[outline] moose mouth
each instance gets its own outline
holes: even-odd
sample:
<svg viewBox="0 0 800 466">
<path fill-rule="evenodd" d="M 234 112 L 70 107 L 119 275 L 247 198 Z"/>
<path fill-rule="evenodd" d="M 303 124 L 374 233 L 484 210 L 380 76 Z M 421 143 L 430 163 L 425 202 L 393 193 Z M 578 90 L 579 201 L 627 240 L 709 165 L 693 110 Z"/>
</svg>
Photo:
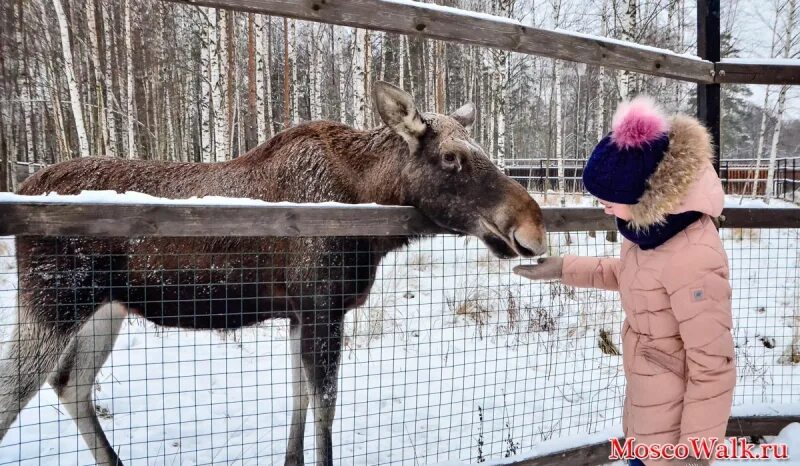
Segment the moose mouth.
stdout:
<svg viewBox="0 0 800 466">
<path fill-rule="evenodd" d="M 492 252 L 493 254 L 502 259 L 510 259 L 520 256 L 529 258 L 540 254 L 521 244 L 517 238 L 513 229 L 507 234 L 503 234 L 495 224 L 486 218 L 480 217 L 480 224 L 487 231 L 480 237 L 483 241 Z"/>
</svg>

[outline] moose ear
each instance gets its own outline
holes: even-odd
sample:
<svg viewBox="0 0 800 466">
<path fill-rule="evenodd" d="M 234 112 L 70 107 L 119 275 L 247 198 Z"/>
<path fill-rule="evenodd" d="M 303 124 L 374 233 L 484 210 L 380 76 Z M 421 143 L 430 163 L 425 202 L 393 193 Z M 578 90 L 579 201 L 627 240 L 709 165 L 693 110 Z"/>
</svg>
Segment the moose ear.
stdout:
<svg viewBox="0 0 800 466">
<path fill-rule="evenodd" d="M 450 116 L 453 118 L 465 128 L 469 130 L 474 122 L 476 113 L 474 104 L 470 102 L 464 105 L 458 109 L 453 112 Z"/>
<path fill-rule="evenodd" d="M 373 87 L 373 99 L 383 122 L 406 140 L 410 147 L 412 153 L 416 152 L 419 138 L 425 132 L 426 126 L 417 110 L 412 96 L 398 87 L 382 81 L 377 81 Z"/>
</svg>

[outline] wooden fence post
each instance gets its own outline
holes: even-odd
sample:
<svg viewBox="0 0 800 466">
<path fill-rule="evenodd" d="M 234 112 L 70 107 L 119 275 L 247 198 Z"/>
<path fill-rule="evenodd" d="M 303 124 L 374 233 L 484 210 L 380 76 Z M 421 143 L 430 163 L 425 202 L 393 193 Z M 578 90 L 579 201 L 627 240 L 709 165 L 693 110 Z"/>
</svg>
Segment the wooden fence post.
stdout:
<svg viewBox="0 0 800 466">
<path fill-rule="evenodd" d="M 698 57 L 715 63 L 715 69 L 721 58 L 720 35 L 720 0 L 698 0 L 697 16 Z M 714 165 L 718 174 L 720 169 L 720 155 L 721 137 L 720 130 L 721 114 L 720 109 L 721 105 L 721 91 L 719 82 L 714 84 L 698 84 L 697 95 L 697 116 L 710 130 L 714 145 L 715 156 Z M 716 70 L 711 72 L 716 74 Z"/>
</svg>

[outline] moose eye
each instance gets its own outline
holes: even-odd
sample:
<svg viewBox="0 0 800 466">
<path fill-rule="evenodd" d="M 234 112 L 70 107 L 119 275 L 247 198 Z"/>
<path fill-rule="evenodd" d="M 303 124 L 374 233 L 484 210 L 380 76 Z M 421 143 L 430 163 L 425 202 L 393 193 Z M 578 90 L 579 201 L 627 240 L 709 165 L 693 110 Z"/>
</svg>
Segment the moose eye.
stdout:
<svg viewBox="0 0 800 466">
<path fill-rule="evenodd" d="M 442 156 L 442 169 L 452 172 L 460 172 L 461 168 L 461 164 L 459 158 L 456 154 L 452 153 L 444 153 Z"/>
</svg>

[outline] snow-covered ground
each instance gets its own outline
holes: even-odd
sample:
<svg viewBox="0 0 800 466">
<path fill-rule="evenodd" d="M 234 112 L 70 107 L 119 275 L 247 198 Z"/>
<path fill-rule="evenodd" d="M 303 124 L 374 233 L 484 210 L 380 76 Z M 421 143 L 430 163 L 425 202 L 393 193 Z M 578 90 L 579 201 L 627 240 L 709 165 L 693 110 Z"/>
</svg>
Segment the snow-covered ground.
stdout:
<svg viewBox="0 0 800 466">
<path fill-rule="evenodd" d="M 368 303 L 348 316 L 334 435 L 336 464 L 416 464 L 514 460 L 619 435 L 624 382 L 619 355 L 608 354 L 618 348 L 622 312 L 613 293 L 529 282 L 509 272 L 519 261 L 497 261 L 477 239 L 437 236 L 416 243 L 384 259 Z M 104 429 L 126 464 L 282 464 L 291 405 L 285 321 L 275 321 L 231 334 L 160 329 L 133 317 L 126 322 L 113 354 L 97 379 L 95 399 Z M 800 368 L 785 361 L 800 304 L 798 230 L 722 230 L 732 269 L 739 378 L 735 400 L 735 414 L 800 414 Z M 60 406 L 54 393 L 45 387 L 27 407 L 0 446 L 0 464 L 90 464 L 92 460 L 73 423 Z M 16 278 L 13 238 L 0 239 L 0 342 L 7 338 L 15 318 Z M 615 255 L 620 243 L 607 241 L 604 233 L 551 234 L 551 254 Z M 313 429 L 307 429 L 306 461 L 313 462 Z M 800 450 L 797 433 L 785 435 Z M 590 204 L 589 200 L 574 198 L 570 204 Z"/>
</svg>

